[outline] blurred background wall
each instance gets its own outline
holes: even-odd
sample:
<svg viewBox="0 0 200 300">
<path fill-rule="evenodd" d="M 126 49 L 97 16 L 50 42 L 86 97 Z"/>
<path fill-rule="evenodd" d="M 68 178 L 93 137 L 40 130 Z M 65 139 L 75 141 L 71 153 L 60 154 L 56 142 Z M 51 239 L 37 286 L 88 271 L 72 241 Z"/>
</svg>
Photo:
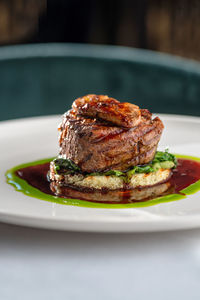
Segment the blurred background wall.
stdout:
<svg viewBox="0 0 200 300">
<path fill-rule="evenodd" d="M 6 45 L 30 43 L 67 42 L 105 44 L 121 45 L 154 50 L 165 52 L 199 60 L 200 58 L 200 0 L 83 0 L 0 0 L 0 45 Z"/>
<path fill-rule="evenodd" d="M 0 120 L 61 113 L 70 108 L 72 102 L 75 98 L 88 93 L 107 94 L 123 101 L 135 103 L 154 112 L 179 114 L 200 115 L 200 65 L 195 61 L 200 60 L 200 0 L 34 0 L 0 0 Z M 192 62 L 163 56 L 145 51 L 131 49 L 131 47 L 168 53 L 196 60 Z M 87 46 L 91 44 L 117 45 L 130 47 L 130 49 L 110 46 Z M 6 45 L 19 45 L 28 44 L 21 47 L 2 47 Z"/>
</svg>

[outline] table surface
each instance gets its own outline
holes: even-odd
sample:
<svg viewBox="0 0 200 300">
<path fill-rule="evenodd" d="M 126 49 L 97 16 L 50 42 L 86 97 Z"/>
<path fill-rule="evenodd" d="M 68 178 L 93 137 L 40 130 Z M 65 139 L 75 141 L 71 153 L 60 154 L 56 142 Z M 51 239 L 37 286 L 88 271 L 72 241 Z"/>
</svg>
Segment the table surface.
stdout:
<svg viewBox="0 0 200 300">
<path fill-rule="evenodd" d="M 35 229 L 16 226 L 0 223 L 0 299 L 5 300 L 9 299 L 22 300 L 42 299 L 55 300 L 59 299 L 80 300 L 85 299 L 89 300 L 148 299 L 171 299 L 194 299 L 200 299 L 199 283 L 200 279 L 200 229 L 171 232 L 127 234 L 105 234 L 66 232 Z"/>
</svg>

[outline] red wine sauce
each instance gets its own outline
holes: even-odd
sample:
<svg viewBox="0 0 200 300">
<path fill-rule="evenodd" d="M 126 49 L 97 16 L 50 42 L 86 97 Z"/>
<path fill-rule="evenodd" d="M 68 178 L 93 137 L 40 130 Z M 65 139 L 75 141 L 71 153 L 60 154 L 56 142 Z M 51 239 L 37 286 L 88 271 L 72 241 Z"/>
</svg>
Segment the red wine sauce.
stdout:
<svg viewBox="0 0 200 300">
<path fill-rule="evenodd" d="M 178 159 L 178 164 L 177 168 L 173 172 L 173 174 L 170 181 L 174 188 L 172 193 L 177 193 L 188 186 L 194 183 L 200 179 L 200 163 L 196 161 L 192 160 L 184 159 Z M 44 163 L 46 164 L 42 164 L 31 166 L 17 170 L 16 175 L 28 182 L 32 186 L 47 194 L 54 195 L 50 188 L 50 184 L 47 178 L 47 174 L 49 170 L 49 163 Z M 124 191 L 126 198 L 126 193 L 129 191 Z"/>
</svg>

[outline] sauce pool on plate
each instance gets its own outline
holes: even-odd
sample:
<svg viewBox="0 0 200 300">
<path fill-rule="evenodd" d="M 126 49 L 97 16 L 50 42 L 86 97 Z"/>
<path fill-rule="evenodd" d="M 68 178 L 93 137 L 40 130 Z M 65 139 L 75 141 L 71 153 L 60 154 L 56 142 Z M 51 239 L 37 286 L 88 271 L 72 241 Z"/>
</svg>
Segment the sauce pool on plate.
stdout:
<svg viewBox="0 0 200 300">
<path fill-rule="evenodd" d="M 50 184 L 47 178 L 47 174 L 49 170 L 50 159 L 34 162 L 16 167 L 6 172 L 7 182 L 11 184 L 19 191 L 30 196 L 41 199 L 62 204 L 76 205 L 80 206 L 95 207 L 103 208 L 107 207 L 111 208 L 142 207 L 181 199 L 186 197 L 185 195 L 194 193 L 200 189 L 200 159 L 197 158 L 185 157 L 183 159 L 181 155 L 177 155 L 178 159 L 178 163 L 177 167 L 174 171 L 170 180 L 171 187 L 168 192 L 154 199 L 145 199 L 138 201 L 128 199 L 129 192 L 124 190 L 124 200 L 116 203 L 114 201 L 110 203 L 98 202 L 90 200 L 91 201 L 86 201 L 83 199 L 72 199 L 57 197 L 50 188 Z"/>
</svg>

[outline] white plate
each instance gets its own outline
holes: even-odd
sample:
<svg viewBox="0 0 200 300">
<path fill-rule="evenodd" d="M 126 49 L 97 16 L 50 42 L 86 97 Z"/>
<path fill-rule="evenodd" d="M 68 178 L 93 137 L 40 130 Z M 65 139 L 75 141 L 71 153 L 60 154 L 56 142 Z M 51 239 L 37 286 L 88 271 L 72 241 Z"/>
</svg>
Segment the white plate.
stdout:
<svg viewBox="0 0 200 300">
<path fill-rule="evenodd" d="M 55 156 L 58 152 L 58 139 L 57 126 L 60 121 L 60 116 L 52 116 L 50 117 L 44 117 L 24 119 L 4 122 L 0 123 L 0 143 L 1 147 L 0 164 L 0 221 L 15 224 L 52 229 L 105 232 L 135 232 L 158 231 L 182 229 L 200 227 L 200 192 L 189 196 L 185 199 L 143 208 L 115 209 L 101 209 L 70 206 L 51 203 L 27 196 L 15 190 L 12 186 L 7 184 L 5 178 L 5 171 L 17 165 L 39 159 Z M 200 157 L 200 118 L 170 115 L 160 115 L 165 125 L 165 129 L 160 144 L 159 148 L 163 149 L 168 146 L 171 152 L 195 156 Z"/>
</svg>

